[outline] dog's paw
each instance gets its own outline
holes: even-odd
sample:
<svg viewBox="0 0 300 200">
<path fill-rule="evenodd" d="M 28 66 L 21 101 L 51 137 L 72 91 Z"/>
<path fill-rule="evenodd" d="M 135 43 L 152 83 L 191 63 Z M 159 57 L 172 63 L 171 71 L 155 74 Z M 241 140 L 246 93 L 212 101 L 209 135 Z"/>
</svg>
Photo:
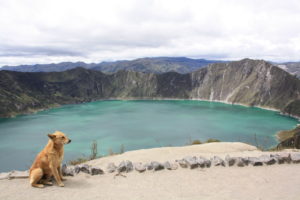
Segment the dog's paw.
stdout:
<svg viewBox="0 0 300 200">
<path fill-rule="evenodd" d="M 54 184 L 50 181 L 44 182 L 45 186 L 46 185 L 52 186 Z"/>
<path fill-rule="evenodd" d="M 64 187 L 64 184 L 62 183 L 57 184 L 61 187 Z"/>
<path fill-rule="evenodd" d="M 42 184 L 32 184 L 33 187 L 42 188 L 44 188 L 44 185 Z"/>
</svg>

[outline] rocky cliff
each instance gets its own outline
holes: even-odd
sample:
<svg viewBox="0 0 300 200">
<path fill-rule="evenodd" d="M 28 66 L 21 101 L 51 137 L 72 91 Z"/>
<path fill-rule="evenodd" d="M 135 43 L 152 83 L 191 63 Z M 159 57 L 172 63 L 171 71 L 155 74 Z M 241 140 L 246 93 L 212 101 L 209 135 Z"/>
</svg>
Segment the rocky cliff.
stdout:
<svg viewBox="0 0 300 200">
<path fill-rule="evenodd" d="M 243 104 L 251 106 L 258 106 L 275 109 L 279 110 L 289 115 L 300 116 L 299 101 L 300 103 L 300 80 L 279 68 L 261 60 L 255 60 L 246 59 L 236 62 L 212 64 L 207 67 L 188 74 L 182 74 L 171 72 L 159 74 L 145 73 L 130 71 L 119 71 L 113 74 L 104 74 L 101 72 L 82 68 L 78 68 L 62 72 L 48 72 L 30 73 L 6 71 L 0 71 L 0 117 L 6 117 L 13 116 L 20 113 L 25 113 L 40 109 L 48 108 L 60 105 L 105 99 L 164 99 L 168 98 L 185 99 L 198 99 Z"/>
</svg>

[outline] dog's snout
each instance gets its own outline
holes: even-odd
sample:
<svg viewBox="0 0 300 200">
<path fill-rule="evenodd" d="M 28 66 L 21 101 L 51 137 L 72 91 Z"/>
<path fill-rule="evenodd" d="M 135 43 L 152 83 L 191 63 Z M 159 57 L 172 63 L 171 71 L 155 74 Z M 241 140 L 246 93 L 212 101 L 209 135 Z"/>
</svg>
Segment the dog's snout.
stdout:
<svg viewBox="0 0 300 200">
<path fill-rule="evenodd" d="M 71 139 L 69 139 L 68 143 L 71 143 Z"/>
</svg>

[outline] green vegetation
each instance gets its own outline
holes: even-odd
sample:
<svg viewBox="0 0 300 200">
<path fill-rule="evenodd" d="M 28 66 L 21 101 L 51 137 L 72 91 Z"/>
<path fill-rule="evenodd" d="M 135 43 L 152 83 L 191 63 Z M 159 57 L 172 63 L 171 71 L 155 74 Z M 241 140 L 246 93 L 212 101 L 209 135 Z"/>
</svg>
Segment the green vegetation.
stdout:
<svg viewBox="0 0 300 200">
<path fill-rule="evenodd" d="M 193 140 L 191 144 L 192 145 L 202 144 L 203 143 L 199 140 Z"/>
<path fill-rule="evenodd" d="M 205 143 L 211 143 L 215 142 L 219 142 L 221 141 L 217 139 L 213 139 L 212 138 L 208 139 Z"/>
<path fill-rule="evenodd" d="M 195 139 L 197 140 L 192 140 L 191 142 L 191 139 L 189 143 L 188 141 L 188 145 L 195 145 L 208 143 L 217 142 L 222 142 L 220 140 L 211 138 L 206 141 L 204 142 L 199 141 L 201 140 Z"/>
<path fill-rule="evenodd" d="M 104 157 L 103 155 L 99 155 L 98 152 L 98 144 L 96 140 L 93 140 L 90 147 L 91 152 L 90 156 L 86 156 L 80 157 L 74 160 L 69 161 L 68 163 L 71 165 L 76 165 L 92 160 L 99 158 Z M 113 152 L 112 148 L 108 149 L 108 155 L 106 156 L 109 156 L 121 154 L 125 152 L 125 148 L 123 144 L 120 147 L 120 151 L 119 153 Z"/>
</svg>

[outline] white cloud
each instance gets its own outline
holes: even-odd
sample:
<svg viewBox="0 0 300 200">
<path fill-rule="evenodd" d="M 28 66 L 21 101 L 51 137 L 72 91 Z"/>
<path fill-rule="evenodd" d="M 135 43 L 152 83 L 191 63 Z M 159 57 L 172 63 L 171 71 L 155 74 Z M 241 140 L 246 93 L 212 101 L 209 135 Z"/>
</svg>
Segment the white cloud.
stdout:
<svg viewBox="0 0 300 200">
<path fill-rule="evenodd" d="M 107 60 L 130 59 L 149 56 L 184 56 L 196 58 L 219 59 L 229 60 L 234 59 L 240 59 L 245 57 L 278 61 L 291 61 L 300 60 L 300 1 L 296 0 L 209 0 L 205 1 L 197 0 L 81 0 L 0 0 L 0 65 L 11 65 L 68 61 L 98 62 Z"/>
</svg>

